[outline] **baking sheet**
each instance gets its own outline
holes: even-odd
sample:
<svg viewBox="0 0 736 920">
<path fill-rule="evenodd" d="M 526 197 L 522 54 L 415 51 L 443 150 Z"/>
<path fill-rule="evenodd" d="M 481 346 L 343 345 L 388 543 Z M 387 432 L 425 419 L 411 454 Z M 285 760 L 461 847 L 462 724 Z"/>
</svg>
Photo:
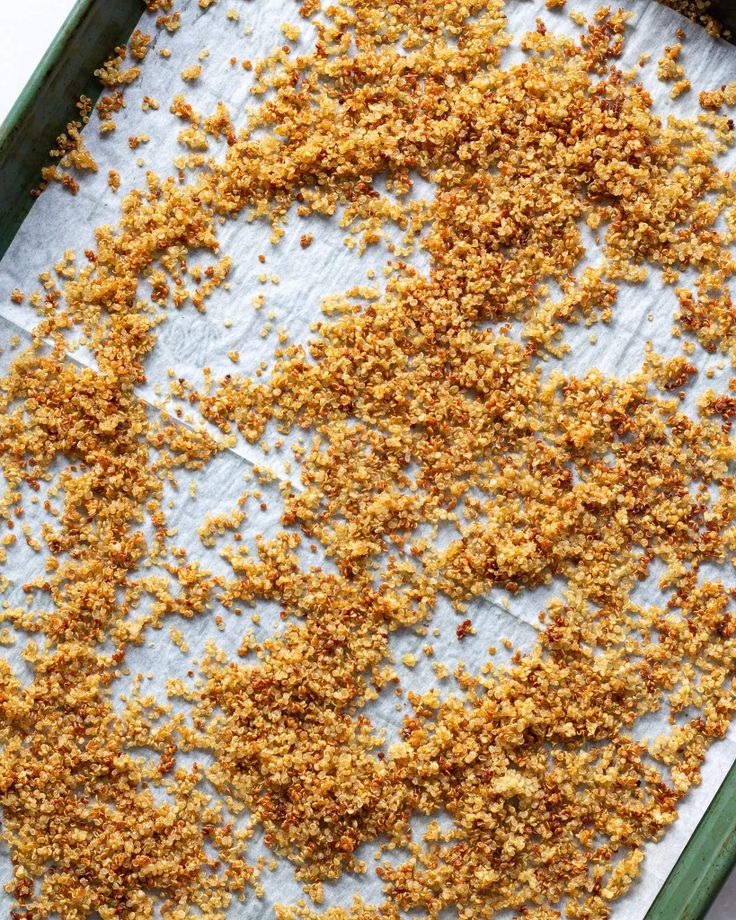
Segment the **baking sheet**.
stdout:
<svg viewBox="0 0 736 920">
<path fill-rule="evenodd" d="M 244 57 L 255 61 L 283 42 L 280 24 L 299 21 L 294 0 L 228 0 L 203 13 L 195 0 L 180 3 L 183 27 L 173 35 L 155 30 L 151 16 L 143 16 L 141 29 L 155 34 L 155 46 L 142 66 L 142 77 L 126 90 L 127 107 L 115 115 L 117 131 L 101 138 L 94 118 L 84 136 L 100 167 L 98 174 L 85 174 L 76 198 L 54 183 L 37 201 L 0 266 L 0 369 L 4 371 L 16 351 L 26 345 L 37 318 L 32 309 L 11 303 L 9 293 L 15 286 L 26 292 L 38 287 L 38 274 L 52 267 L 69 248 L 79 256 L 93 245 L 96 226 L 117 223 L 120 203 L 126 191 L 143 185 L 148 168 L 163 176 L 173 173 L 172 161 L 183 151 L 176 138 L 184 124 L 168 112 L 173 95 L 182 91 L 195 108 L 209 115 L 220 99 L 227 105 L 237 128 L 254 99 L 249 93 L 254 77 L 238 65 Z M 160 389 L 167 390 L 169 367 L 192 382 L 203 383 L 202 368 L 208 366 L 216 379 L 234 369 L 227 352 L 240 351 L 239 373 L 251 375 L 261 361 L 271 363 L 279 326 L 287 328 L 290 342 L 307 341 L 324 296 L 366 283 L 369 268 L 380 277 L 388 253 L 379 246 L 360 257 L 346 247 L 337 220 L 309 222 L 315 243 L 306 251 L 298 243 L 307 226 L 293 218 L 279 247 L 270 247 L 268 226 L 239 220 L 221 227 L 222 253 L 233 258 L 228 290 L 216 290 L 202 315 L 190 306 L 169 312 L 146 364 L 147 382 L 139 392 L 157 414 Z M 621 64 L 631 66 L 645 50 L 653 57 L 641 74 L 660 114 L 697 114 L 697 89 L 714 88 L 736 77 L 736 48 L 713 38 L 671 11 L 649 0 L 627 0 L 619 4 L 634 14 Z M 671 337 L 671 315 L 679 304 L 653 271 L 646 285 L 622 285 L 612 323 L 595 327 L 596 344 L 585 325 L 565 330 L 573 353 L 553 366 L 580 374 L 593 367 L 619 377 L 640 369 L 648 340 L 666 357 L 681 354 L 681 344 Z M 230 573 L 217 550 L 202 547 L 196 530 L 208 515 L 231 510 L 256 465 L 269 465 L 285 479 L 288 449 L 267 455 L 241 439 L 200 472 L 177 472 L 178 489 L 169 488 L 169 524 L 179 530 L 175 541 L 206 567 L 225 575 Z M 512 597 L 499 590 L 472 607 L 492 606 L 492 616 L 472 616 L 479 634 L 460 645 L 453 639 L 457 621 L 449 606 L 440 604 L 433 618 L 445 637 L 434 641 L 436 658 L 453 668 L 461 656 L 472 673 L 485 661 L 488 644 L 498 644 L 500 660 L 510 657 L 499 641 L 505 637 L 524 652 L 535 644 L 538 612 L 560 591 L 559 583 Z M 660 843 L 650 846 L 640 879 L 614 909 L 615 920 L 642 919 L 736 756 L 736 727 L 726 739 L 711 748 L 703 769 L 703 781 L 682 803 L 679 819 Z M 225 630 L 218 630 L 209 616 L 187 622 L 183 628 L 191 651 L 185 656 L 170 639 L 167 628 L 147 635 L 145 644 L 129 654 L 130 671 L 153 675 L 143 685 L 163 698 L 168 677 L 183 677 L 211 639 L 231 654 L 249 627 L 262 640 L 280 626 L 276 605 L 260 604 L 261 626 L 224 614 Z M 277 870 L 263 873 L 264 899 L 233 903 L 230 914 L 239 918 L 264 917 L 272 904 L 294 903 L 304 895 L 288 862 L 280 861 Z M 541 17 L 554 29 L 576 32 L 565 11 L 549 11 L 533 0 L 511 0 L 507 10 L 516 40 L 506 53 L 507 64 L 522 58 L 517 39 Z M 656 62 L 664 44 L 673 44 L 677 27 L 687 33 L 682 59 L 695 89 L 673 102 L 669 84 L 656 81 Z M 437 683 L 428 660 L 420 653 L 417 667 L 408 672 L 399 661 L 406 651 L 420 652 L 424 640 L 410 632 L 395 635 L 392 644 L 403 685 L 421 692 Z M 43 560 L 20 541 L 11 549 L 5 572 L 14 581 L 4 598 L 13 605 L 25 603 L 19 585 L 41 571 Z M 381 881 L 370 871 L 326 887 L 326 906 L 350 903 L 356 891 L 369 903 L 382 901 Z M 731 369 L 698 348 L 690 358 L 701 370 L 714 369 L 712 380 L 700 373 L 683 406 L 688 412 L 703 388 L 725 389 Z M 403 714 L 395 709 L 396 698 L 387 694 L 365 710 L 377 727 L 385 728 L 387 746 L 397 739 Z M 263 491 L 270 510 L 244 527 L 244 542 L 279 529 L 278 481 Z M 656 573 L 636 590 L 640 604 L 661 602 Z M 30 676 L 20 656 L 22 642 L 4 652 L 20 675 Z M 179 72 L 201 62 L 203 75 L 194 84 L 183 84 Z M 123 185 L 116 196 L 106 185 L 109 168 L 120 172 Z M 152 140 L 133 152 L 128 145 L 128 136 L 146 132 Z M 35 532 L 43 520 L 37 506 L 28 506 L 26 519 Z M 159 111 L 142 112 L 140 104 L 145 94 L 161 101 Z M 588 0 L 575 0 L 573 8 L 590 15 L 599 5 Z M 0 853 L 0 884 L 9 879 L 8 855 Z M 582 268 L 597 263 L 592 239 Z M 258 281 L 262 271 L 279 276 L 279 284 Z M 302 23 L 301 52 L 308 46 L 310 28 Z M 636 732 L 657 734 L 656 718 Z M 252 298 L 263 293 L 266 306 L 255 311 Z M 653 323 L 647 320 L 647 303 L 658 304 Z M 0 890 L 0 909 L 9 909 L 9 897 Z M 260 335 L 273 310 L 272 332 Z M 251 857 L 267 852 L 257 839 Z M 210 143 L 215 156 L 222 156 L 223 144 Z M 169 59 L 157 54 L 163 46 L 172 49 Z M 237 9 L 239 21 L 227 17 L 227 9 Z M 356 854 L 370 859 L 373 845 Z M 265 267 L 257 259 L 258 252 L 268 255 Z M 190 482 L 197 483 L 197 497 L 190 495 Z M 719 576 L 733 582 L 730 568 Z M 129 690 L 121 681 L 115 692 Z M 86 362 L 82 349 L 74 358 Z"/>
</svg>

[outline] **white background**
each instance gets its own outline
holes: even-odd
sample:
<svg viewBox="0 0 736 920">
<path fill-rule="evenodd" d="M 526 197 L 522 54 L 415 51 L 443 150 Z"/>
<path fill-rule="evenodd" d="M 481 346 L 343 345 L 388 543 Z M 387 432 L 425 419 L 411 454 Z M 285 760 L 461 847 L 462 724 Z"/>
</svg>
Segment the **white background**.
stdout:
<svg viewBox="0 0 736 920">
<path fill-rule="evenodd" d="M 0 122 L 4 119 L 59 28 L 74 5 L 74 0 L 0 0 Z"/>
<path fill-rule="evenodd" d="M 0 123 L 5 118 L 62 23 L 74 5 L 74 0 L 0 0 Z M 736 915 L 736 872 L 728 882 L 708 915 L 707 920 L 732 920 Z"/>
</svg>

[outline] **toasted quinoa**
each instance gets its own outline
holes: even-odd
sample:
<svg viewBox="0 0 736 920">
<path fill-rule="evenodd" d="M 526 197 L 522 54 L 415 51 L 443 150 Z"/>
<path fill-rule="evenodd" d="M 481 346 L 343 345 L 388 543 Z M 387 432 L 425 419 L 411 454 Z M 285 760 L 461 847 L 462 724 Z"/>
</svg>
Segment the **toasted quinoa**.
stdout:
<svg viewBox="0 0 736 920">
<path fill-rule="evenodd" d="M 205 119 L 177 94 L 170 112 L 189 123 L 180 140 L 188 151 L 224 136 L 226 153 L 192 178 L 146 176 L 146 186 L 126 194 L 117 225 L 100 227 L 83 266 L 66 257 L 28 300 L 40 315 L 30 344 L 16 355 L 0 385 L 0 461 L 4 475 L 2 559 L 20 538 L 44 556 L 44 574 L 24 584 L 30 606 L 2 610 L 6 628 L 31 634 L 23 654 L 29 681 L 0 657 L 0 798 L 2 837 L 13 861 L 13 917 L 225 917 L 235 898 L 260 897 L 262 862 L 248 857 L 248 842 L 257 827 L 273 854 L 291 860 L 307 895 L 319 906 L 325 882 L 366 871 L 365 844 L 403 854 L 377 866 L 386 901 L 352 908 L 278 907 L 278 918 L 380 920 L 412 911 L 433 920 L 449 907 L 468 920 L 514 911 L 523 918 L 605 918 L 639 873 L 645 847 L 671 826 L 712 742 L 724 736 L 735 712 L 733 590 L 711 574 L 736 548 L 733 421 L 736 397 L 708 390 L 692 415 L 681 404 L 698 371 L 690 357 L 665 358 L 648 349 L 642 367 L 628 378 L 566 374 L 553 361 L 567 352 L 570 326 L 614 321 L 620 288 L 658 270 L 679 300 L 672 334 L 687 347 L 736 358 L 736 315 L 727 289 L 734 273 L 734 183 L 716 159 L 733 141 L 733 126 L 710 99 L 699 118 L 661 121 L 638 77 L 615 66 L 625 43 L 626 14 L 600 9 L 572 40 L 541 24 L 523 38 L 524 63 L 501 66 L 509 37 L 502 0 L 335 3 L 324 13 L 310 0 L 301 9 L 317 40 L 309 54 L 284 45 L 254 67 L 257 108 L 238 132 L 223 105 Z M 388 241 L 385 287 L 345 291 L 303 344 L 279 339 L 272 366 L 193 384 L 172 368 L 170 395 L 210 425 L 185 423 L 181 408 L 153 415 L 136 393 L 168 307 L 201 310 L 232 273 L 217 234 L 228 217 L 262 219 L 278 244 L 291 208 L 309 225 L 336 214 L 357 249 Z M 459 613 L 449 641 L 466 644 L 482 637 L 495 608 L 473 603 L 498 587 L 515 594 L 563 579 L 565 591 L 540 612 L 538 640 L 526 654 L 502 639 L 508 663 L 454 668 L 455 694 L 414 693 L 410 677 L 424 669 L 445 681 L 448 665 L 404 653 L 404 687 L 391 649 L 395 632 L 425 634 L 441 597 Z M 231 573 L 216 577 L 175 544 L 165 489 L 182 469 L 203 470 L 238 436 L 265 449 L 273 431 L 310 436 L 292 445 L 299 472 L 267 496 L 275 475 L 261 467 L 228 512 L 210 516 L 198 530 L 203 545 L 220 547 Z M 185 680 L 171 677 L 166 700 L 144 692 L 145 675 L 131 675 L 125 656 L 163 623 L 180 654 L 188 656 L 193 620 L 224 621 L 267 602 L 277 604 L 283 629 L 258 642 L 249 626 L 230 655 L 211 643 Z M 402 697 L 412 707 L 391 747 L 368 716 L 368 703 Z M 280 500 L 281 526 L 247 552 L 240 531 Z M 661 566 L 662 606 L 639 606 L 633 591 Z M 37 538 L 23 530 L 24 507 L 37 500 L 52 518 Z M 663 711 L 669 729 L 649 741 L 636 734 L 637 720 Z M 83 332 L 95 370 L 70 360 L 69 331 Z M 600 264 L 584 268 L 583 223 L 600 240 Z M 128 81 L 121 54 L 104 71 L 110 87 Z M 663 78 L 682 79 L 673 45 L 661 62 Z M 430 201 L 411 195 L 417 176 L 433 184 Z M 118 705 L 112 686 L 131 676 L 134 690 Z M 419 246 L 429 258 L 422 273 L 408 259 Z M 173 25 L 172 3 L 148 0 Z M 411 820 L 431 817 L 418 835 Z"/>
</svg>

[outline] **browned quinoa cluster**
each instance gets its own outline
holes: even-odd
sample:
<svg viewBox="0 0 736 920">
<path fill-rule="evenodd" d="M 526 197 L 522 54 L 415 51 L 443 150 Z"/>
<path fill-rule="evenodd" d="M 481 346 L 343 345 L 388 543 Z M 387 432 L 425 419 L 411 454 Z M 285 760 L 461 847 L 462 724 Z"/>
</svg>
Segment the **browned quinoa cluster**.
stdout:
<svg viewBox="0 0 736 920">
<path fill-rule="evenodd" d="M 16 359 L 1 385 L 0 458 L 7 485 L 2 507 L 9 555 L 25 514 L 63 458 L 41 537 L 46 572 L 24 586 L 33 604 L 3 611 L 7 626 L 33 634 L 23 654 L 33 676 L 28 683 L 0 661 L 0 808 L 14 871 L 14 918 L 148 917 L 224 917 L 233 897 L 259 896 L 259 863 L 248 862 L 247 841 L 258 825 L 270 850 L 290 860 L 316 905 L 326 880 L 368 871 L 362 846 L 375 842 L 404 854 L 378 866 L 386 903 L 317 913 L 313 907 L 278 908 L 280 918 L 397 918 L 410 909 L 430 919 L 453 907 L 464 920 L 512 909 L 524 918 L 604 918 L 638 873 L 645 846 L 671 825 L 712 741 L 724 736 L 735 709 L 733 592 L 702 568 L 727 561 L 736 545 L 731 395 L 706 393 L 696 420 L 680 408 L 696 365 L 650 352 L 640 372 L 627 379 L 542 372 L 543 359 L 565 354 L 565 327 L 613 320 L 620 283 L 641 281 L 654 268 L 678 291 L 674 335 L 736 359 L 734 308 L 726 291 L 733 273 L 733 186 L 715 158 L 732 140 L 732 124 L 718 112 L 662 125 L 637 77 L 617 69 L 627 17 L 602 9 L 573 41 L 539 27 L 523 38 L 524 63 L 500 67 L 508 36 L 502 0 L 416 0 L 388 6 L 357 0 L 314 18 L 315 51 L 301 56 L 285 45 L 254 68 L 261 106 L 238 134 L 222 108 L 203 122 L 181 96 L 171 108 L 194 129 L 229 140 L 225 158 L 189 182 L 154 177 L 125 199 L 119 226 L 100 228 L 84 268 L 65 267 L 63 290 L 47 283 L 32 345 Z M 308 343 L 279 347 L 269 373 L 250 378 L 234 373 L 200 388 L 176 378 L 171 392 L 223 431 L 259 444 L 271 422 L 284 434 L 304 429 L 312 440 L 294 446 L 301 481 L 282 487 L 282 529 L 249 553 L 240 537 L 247 507 L 266 504 L 255 486 L 199 532 L 205 545 L 226 534 L 231 577 L 214 577 L 172 543 L 163 489 L 181 467 L 204 469 L 222 447 L 213 436 L 149 414 L 136 394 L 167 305 L 201 310 L 231 269 L 216 240 L 220 221 L 245 215 L 270 219 L 275 242 L 292 207 L 305 219 L 336 214 L 363 247 L 387 238 L 392 254 L 384 293 L 345 300 Z M 458 666 L 455 695 L 404 689 L 392 662 L 392 633 L 409 627 L 426 633 L 440 596 L 458 611 L 457 639 L 484 632 L 473 602 L 498 586 L 514 594 L 563 578 L 566 594 L 540 613 L 541 631 L 535 649 L 474 673 Z M 210 647 L 194 684 L 171 680 L 169 693 L 189 714 L 136 691 L 120 712 L 111 696 L 131 648 L 170 617 L 173 641 L 186 653 L 186 619 L 213 616 L 216 603 L 236 615 L 267 601 L 278 603 L 285 628 L 261 644 L 245 630 L 237 656 Z M 364 708 L 389 694 L 406 694 L 413 709 L 388 750 Z M 661 564 L 662 606 L 639 606 L 631 592 Z M 637 720 L 665 709 L 671 729 L 656 739 L 634 740 Z M 583 221 L 599 237 L 604 261 L 580 273 Z M 97 370 L 81 369 L 69 356 L 68 330 L 83 331 Z M 220 260 L 204 273 L 187 264 L 194 250 L 208 250 Z M 433 183 L 431 202 L 409 196 L 417 176 Z M 430 256 L 425 274 L 404 261 L 416 245 Z M 305 567 L 299 553 L 310 547 L 331 565 Z M 211 761 L 210 767 L 178 765 L 183 753 Z M 421 835 L 411 829 L 418 813 L 431 819 Z M 431 538 L 441 528 L 454 536 L 442 546 Z M 301 14 L 309 21 L 320 6 L 307 0 Z"/>
</svg>

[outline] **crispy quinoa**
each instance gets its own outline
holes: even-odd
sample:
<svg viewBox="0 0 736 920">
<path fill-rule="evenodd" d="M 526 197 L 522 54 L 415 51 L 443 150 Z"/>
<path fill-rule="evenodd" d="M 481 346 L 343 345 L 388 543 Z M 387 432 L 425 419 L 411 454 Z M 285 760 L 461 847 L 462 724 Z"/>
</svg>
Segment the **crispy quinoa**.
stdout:
<svg viewBox="0 0 736 920">
<path fill-rule="evenodd" d="M 82 266 L 64 257 L 61 288 L 46 275 L 32 343 L 15 357 L 0 387 L 0 461 L 4 475 L 2 554 L 23 534 L 24 507 L 40 493 L 53 518 L 36 541 L 45 572 L 24 585 L 31 605 L 2 610 L 5 626 L 27 632 L 27 681 L 0 657 L 0 808 L 13 870 L 13 918 L 117 918 L 224 918 L 234 898 L 259 897 L 261 864 L 247 855 L 256 827 L 272 852 L 291 861 L 314 906 L 278 907 L 281 920 L 397 920 L 405 910 L 435 920 L 447 907 L 472 920 L 510 909 L 526 919 L 605 918 L 638 874 L 645 847 L 669 828 L 713 741 L 724 736 L 736 708 L 733 592 L 711 574 L 736 548 L 733 419 L 736 397 L 709 391 L 689 416 L 679 398 L 697 374 L 693 362 L 648 352 L 642 369 L 628 378 L 566 375 L 553 361 L 567 351 L 570 325 L 612 322 L 620 288 L 658 270 L 679 298 L 673 335 L 736 360 L 736 315 L 729 295 L 736 225 L 732 181 L 715 159 L 733 140 L 732 123 L 709 102 L 700 119 L 661 121 L 636 75 L 617 69 L 628 17 L 605 9 L 593 15 L 576 41 L 540 26 L 523 38 L 524 62 L 500 66 L 509 39 L 502 0 L 334 3 L 326 13 L 307 0 L 301 14 L 317 43 L 308 55 L 284 45 L 254 67 L 257 107 L 239 132 L 223 105 L 205 120 L 178 94 L 170 111 L 189 124 L 180 138 L 187 151 L 207 147 L 207 135 L 228 140 L 225 155 L 189 180 L 155 177 L 125 197 L 117 226 L 101 226 Z M 336 215 L 360 248 L 397 237 L 383 292 L 337 299 L 309 342 L 278 345 L 271 369 L 193 384 L 172 372 L 171 392 L 223 435 L 178 423 L 179 412 L 154 416 L 136 394 L 168 305 L 201 311 L 232 270 L 217 233 L 228 218 L 266 220 L 277 243 L 291 208 L 308 224 Z M 249 554 L 239 538 L 247 515 L 267 508 L 268 471 L 198 532 L 205 547 L 218 542 L 231 574 L 216 578 L 173 543 L 164 490 L 180 468 L 205 470 L 235 435 L 261 445 L 268 429 L 310 435 L 294 447 L 299 479 L 280 485 L 281 525 Z M 401 684 L 390 646 L 398 629 L 425 635 L 440 596 L 458 612 L 457 642 L 481 635 L 492 608 L 473 605 L 497 586 L 516 594 L 563 578 L 565 593 L 542 610 L 536 647 L 473 673 L 458 665 L 456 694 L 416 693 Z M 121 709 L 111 696 L 130 650 L 163 624 L 184 656 L 190 620 L 235 615 L 268 602 L 278 605 L 284 628 L 259 643 L 245 627 L 237 654 L 209 646 L 192 684 L 171 678 L 168 701 L 143 693 L 141 674 Z M 385 888 L 385 903 L 319 911 L 325 881 L 376 870 Z M 412 704 L 398 741 L 387 750 L 365 707 L 394 693 Z M 632 593 L 660 565 L 663 605 L 640 607 Z M 69 355 L 68 330 L 83 331 L 96 369 L 82 368 Z M 636 721 L 664 709 L 671 730 L 637 741 Z M 600 236 L 602 261 L 582 271 L 584 224 Z M 111 88 L 133 79 L 120 55 L 102 70 Z M 365 843 L 403 854 L 368 870 Z M 433 184 L 431 201 L 410 196 L 417 176 Z M 417 246 L 430 258 L 424 273 L 403 260 Z M 674 49 L 663 57 L 664 77 L 681 78 Z M 150 9 L 173 23 L 172 3 L 149 0 Z M 204 250 L 215 258 L 205 271 L 192 264 Z M 426 663 L 407 653 L 409 672 Z M 450 672 L 435 660 L 438 682 Z"/>
</svg>

